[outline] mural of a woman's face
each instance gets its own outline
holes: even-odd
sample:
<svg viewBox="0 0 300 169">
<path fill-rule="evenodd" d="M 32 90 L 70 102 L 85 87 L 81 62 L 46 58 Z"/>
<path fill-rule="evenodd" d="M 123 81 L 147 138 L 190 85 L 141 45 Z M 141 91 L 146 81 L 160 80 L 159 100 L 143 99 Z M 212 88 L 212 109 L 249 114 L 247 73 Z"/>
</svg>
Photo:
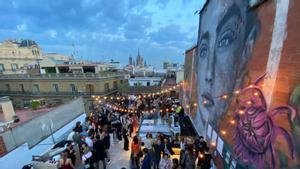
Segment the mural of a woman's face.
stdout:
<svg viewBox="0 0 300 169">
<path fill-rule="evenodd" d="M 225 100 L 219 97 L 225 94 L 233 93 L 236 88 L 240 87 L 245 73 L 245 69 L 247 61 L 251 53 L 253 43 L 252 30 L 246 27 L 249 17 L 246 12 L 247 8 L 247 1 L 233 0 L 210 0 L 210 2 L 201 13 L 198 44 L 198 51 L 196 59 L 197 63 L 197 73 L 198 93 L 199 109 L 204 119 L 208 119 L 211 124 L 215 126 L 217 125 L 217 121 L 220 117 L 227 109 L 231 101 L 230 97 Z"/>
</svg>

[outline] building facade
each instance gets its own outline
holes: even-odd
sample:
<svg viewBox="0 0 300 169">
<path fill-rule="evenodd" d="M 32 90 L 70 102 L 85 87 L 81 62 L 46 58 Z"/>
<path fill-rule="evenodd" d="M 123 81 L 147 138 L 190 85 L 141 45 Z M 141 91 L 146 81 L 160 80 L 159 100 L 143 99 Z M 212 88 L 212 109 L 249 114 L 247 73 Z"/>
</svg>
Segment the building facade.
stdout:
<svg viewBox="0 0 300 169">
<path fill-rule="evenodd" d="M 108 95 L 116 93 L 122 85 L 127 83 L 124 78 L 124 74 L 111 72 L 109 73 L 83 73 L 73 74 L 69 73 L 51 74 L 22 74 L 0 75 L 0 96 L 9 96 L 13 101 L 15 107 L 18 108 L 30 107 L 30 102 L 34 99 L 43 99 L 48 105 L 59 104 L 68 101 L 73 98 L 79 96 L 83 96 L 84 100 L 86 104 L 86 110 L 90 110 L 92 105 L 91 104 L 92 100 L 90 99 L 92 95 Z"/>
<path fill-rule="evenodd" d="M 0 72 L 4 74 L 19 73 L 26 73 L 28 69 L 35 69 L 39 67 L 39 63 L 43 58 L 42 50 L 39 47 L 35 41 L 29 40 L 14 41 L 12 40 L 5 40 L 4 42 L 0 43 Z"/>
</svg>

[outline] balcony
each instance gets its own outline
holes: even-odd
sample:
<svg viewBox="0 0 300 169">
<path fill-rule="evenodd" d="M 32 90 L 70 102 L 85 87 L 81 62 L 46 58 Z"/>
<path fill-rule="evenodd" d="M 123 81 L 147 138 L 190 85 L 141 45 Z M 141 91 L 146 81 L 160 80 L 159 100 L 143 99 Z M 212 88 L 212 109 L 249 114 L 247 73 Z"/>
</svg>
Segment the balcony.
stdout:
<svg viewBox="0 0 300 169">
<path fill-rule="evenodd" d="M 110 95 L 118 92 L 118 89 L 113 89 L 103 92 L 68 92 L 26 92 L 10 91 L 11 92 L 4 91 L 0 91 L 0 96 L 23 96 L 30 97 L 39 96 L 43 97 L 50 96 L 77 96 L 90 97 L 93 95 Z"/>
<path fill-rule="evenodd" d="M 41 74 L 1 74 L 0 76 L 0 80 L 9 80 L 14 79 L 18 80 L 23 79 L 33 79 L 31 80 L 40 79 L 71 79 L 69 80 L 76 79 L 100 79 L 113 78 L 124 77 L 124 74 L 119 72 L 103 72 L 99 73 L 75 73 L 77 74 L 69 73 L 63 73 L 55 74 L 57 73 Z"/>
</svg>

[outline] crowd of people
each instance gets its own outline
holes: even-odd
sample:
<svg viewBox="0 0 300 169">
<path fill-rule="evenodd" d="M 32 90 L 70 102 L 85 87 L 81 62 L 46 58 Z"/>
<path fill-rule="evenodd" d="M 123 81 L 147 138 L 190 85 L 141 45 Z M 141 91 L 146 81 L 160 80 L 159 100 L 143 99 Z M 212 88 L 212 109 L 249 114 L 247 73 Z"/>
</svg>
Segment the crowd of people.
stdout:
<svg viewBox="0 0 300 169">
<path fill-rule="evenodd" d="M 192 144 L 191 142 L 192 138 L 187 138 L 176 134 L 172 138 L 159 133 L 154 136 L 149 132 L 144 140 L 138 134 L 138 129 L 142 119 L 147 118 L 156 120 L 160 118 L 162 123 L 169 123 L 172 116 L 174 125 L 179 125 L 184 115 L 184 110 L 178 101 L 169 97 L 158 96 L 148 97 L 125 97 L 119 96 L 100 104 L 94 105 L 94 111 L 88 115 L 83 123 L 78 122 L 71 133 L 69 134 L 68 139 L 72 143 L 68 143 L 63 153 L 59 162 L 60 169 L 70 169 L 81 164 L 87 169 L 95 169 L 104 168 L 111 163 L 110 151 L 111 143 L 123 141 L 123 147 L 124 151 L 130 151 L 130 169 L 192 169 L 196 168 L 203 169 L 208 169 L 211 167 L 210 162 L 212 158 L 209 152 L 209 149 L 203 137 L 196 138 Z M 178 158 L 171 158 L 175 154 L 174 147 L 180 148 L 180 153 Z M 77 159 L 76 152 L 80 155 L 80 159 Z"/>
</svg>

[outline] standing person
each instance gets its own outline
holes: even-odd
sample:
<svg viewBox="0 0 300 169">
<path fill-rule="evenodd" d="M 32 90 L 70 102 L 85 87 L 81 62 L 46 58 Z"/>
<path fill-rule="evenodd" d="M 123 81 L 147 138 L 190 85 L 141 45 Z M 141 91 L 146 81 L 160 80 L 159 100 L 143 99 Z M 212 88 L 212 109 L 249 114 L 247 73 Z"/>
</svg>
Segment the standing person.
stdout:
<svg viewBox="0 0 300 169">
<path fill-rule="evenodd" d="M 60 169 L 75 169 L 74 165 L 72 163 L 71 158 L 70 160 L 67 156 L 67 152 L 65 150 L 61 155 L 62 159 L 60 159 L 58 166 Z"/>
<path fill-rule="evenodd" d="M 151 133 L 147 133 L 146 138 L 144 141 L 144 147 L 147 148 L 147 149 L 149 153 L 148 153 L 151 157 L 152 160 L 153 152 L 153 143 L 152 134 Z"/>
<path fill-rule="evenodd" d="M 73 165 L 75 166 L 76 158 L 75 152 L 73 147 L 71 143 L 68 143 L 67 146 L 66 150 L 68 158 L 70 158 Z"/>
<path fill-rule="evenodd" d="M 79 132 L 79 133 L 83 132 L 83 127 L 82 129 L 81 122 L 79 121 L 77 122 L 76 123 L 75 128 L 72 130 L 75 132 Z"/>
<path fill-rule="evenodd" d="M 184 157 L 184 168 L 187 169 L 193 169 L 195 168 L 195 164 L 196 158 L 193 150 L 193 146 L 191 145 L 190 144 L 187 148 L 186 153 Z"/>
<path fill-rule="evenodd" d="M 157 137 L 157 138 L 153 143 L 153 151 L 154 149 L 153 155 L 153 159 L 154 169 L 159 169 L 159 165 L 161 158 L 162 147 L 161 144 L 159 137 Z"/>
<path fill-rule="evenodd" d="M 138 137 L 139 136 L 134 136 L 131 146 L 131 159 L 132 169 L 138 169 L 140 168 L 139 164 L 141 147 L 141 143 Z"/>
<path fill-rule="evenodd" d="M 147 148 L 144 148 L 143 151 L 144 157 L 141 169 L 151 169 L 152 161 L 151 155 L 149 153 Z"/>
<path fill-rule="evenodd" d="M 171 169 L 172 165 L 172 163 L 170 159 L 169 154 L 164 154 L 162 159 L 161 160 L 159 164 L 159 169 Z"/>
<path fill-rule="evenodd" d="M 176 158 L 175 157 L 172 161 L 172 169 L 180 169 L 179 160 Z"/>
<path fill-rule="evenodd" d="M 201 169 L 210 169 L 211 167 L 211 162 L 212 156 L 209 152 L 209 147 L 206 147 L 204 150 L 204 155 L 203 160 L 201 164 Z"/>
<path fill-rule="evenodd" d="M 125 125 L 123 125 L 122 135 L 123 137 L 124 143 L 124 147 L 122 148 L 126 151 L 130 150 L 129 149 L 129 143 L 128 136 L 128 132 Z"/>
<path fill-rule="evenodd" d="M 165 153 L 170 155 L 174 155 L 175 154 L 172 148 L 172 146 L 169 142 L 169 139 L 168 138 L 164 138 L 164 143 L 162 144 L 163 148 L 163 152 L 165 155 Z"/>
<path fill-rule="evenodd" d="M 96 141 L 93 145 L 94 151 L 94 157 L 95 155 L 94 159 L 95 161 L 94 166 L 96 169 L 100 169 L 100 162 L 102 162 L 103 168 L 104 169 L 106 169 L 105 154 L 106 156 L 104 142 L 103 143 L 103 138 L 102 138 L 98 135 L 96 135 Z"/>
<path fill-rule="evenodd" d="M 92 154 L 92 153 L 86 143 L 83 143 L 82 146 L 82 156 L 81 158 L 83 165 L 84 163 L 85 169 L 93 169 Z"/>
<path fill-rule="evenodd" d="M 110 146 L 111 140 L 110 142 L 110 137 L 107 126 L 105 127 L 104 128 L 104 129 L 102 133 L 103 134 L 103 138 L 105 149 L 107 161 L 107 164 L 110 164 L 110 156 L 109 152 Z"/>
<path fill-rule="evenodd" d="M 200 148 L 200 150 L 203 154 L 206 148 L 207 148 L 207 144 L 206 141 L 205 141 L 203 136 L 200 136 L 200 144 L 199 142 Z"/>
<path fill-rule="evenodd" d="M 180 157 L 179 162 L 180 160 L 180 166 L 183 167 L 184 167 L 184 161 L 185 151 L 188 144 L 187 142 L 187 138 L 182 138 L 180 144 Z"/>
</svg>

